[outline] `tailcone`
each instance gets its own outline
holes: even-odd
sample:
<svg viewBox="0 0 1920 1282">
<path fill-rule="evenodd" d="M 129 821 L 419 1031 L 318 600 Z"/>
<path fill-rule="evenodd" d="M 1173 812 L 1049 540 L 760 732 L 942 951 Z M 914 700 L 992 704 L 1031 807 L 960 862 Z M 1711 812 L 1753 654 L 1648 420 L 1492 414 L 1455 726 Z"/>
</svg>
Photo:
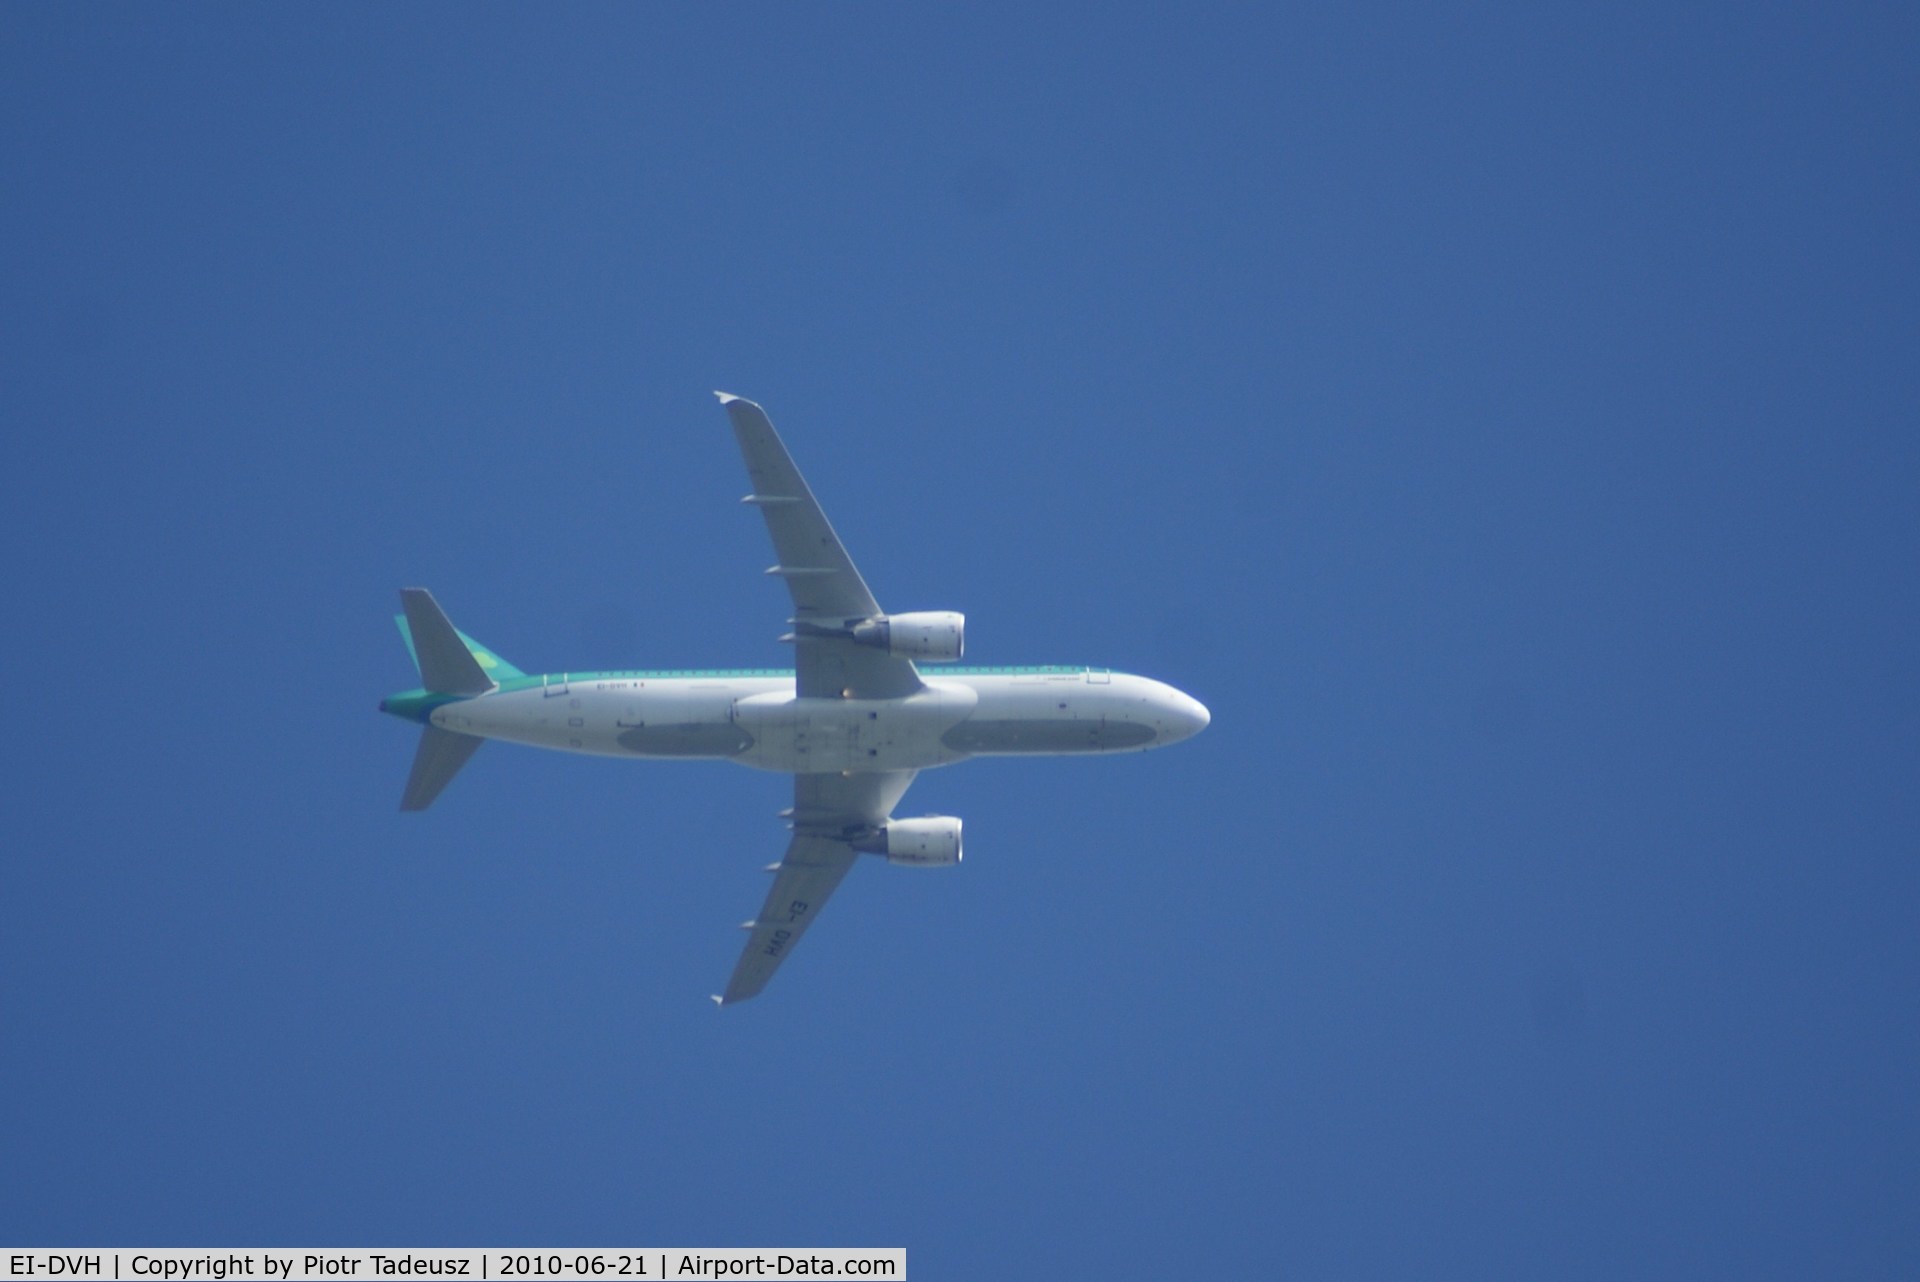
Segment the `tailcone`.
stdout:
<svg viewBox="0 0 1920 1282">
<path fill-rule="evenodd" d="M 457 697 L 419 689 L 389 696 L 379 701 L 378 710 L 401 719 L 427 725 L 434 709 L 447 703 L 457 701 Z"/>
</svg>

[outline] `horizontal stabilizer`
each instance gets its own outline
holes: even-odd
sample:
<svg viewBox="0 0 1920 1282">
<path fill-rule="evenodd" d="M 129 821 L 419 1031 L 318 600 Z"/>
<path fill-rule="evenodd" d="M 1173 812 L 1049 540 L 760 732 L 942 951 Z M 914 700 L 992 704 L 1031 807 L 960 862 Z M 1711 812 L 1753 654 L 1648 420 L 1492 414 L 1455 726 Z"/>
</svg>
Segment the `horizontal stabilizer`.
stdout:
<svg viewBox="0 0 1920 1282">
<path fill-rule="evenodd" d="M 418 811 L 426 809 L 486 740 L 449 731 L 428 724 L 423 731 L 400 807 L 404 811 Z"/>
<path fill-rule="evenodd" d="M 424 688 L 435 693 L 470 695 L 491 691 L 496 685 L 427 590 L 416 588 L 401 589 L 401 597 L 412 645 Z"/>
</svg>

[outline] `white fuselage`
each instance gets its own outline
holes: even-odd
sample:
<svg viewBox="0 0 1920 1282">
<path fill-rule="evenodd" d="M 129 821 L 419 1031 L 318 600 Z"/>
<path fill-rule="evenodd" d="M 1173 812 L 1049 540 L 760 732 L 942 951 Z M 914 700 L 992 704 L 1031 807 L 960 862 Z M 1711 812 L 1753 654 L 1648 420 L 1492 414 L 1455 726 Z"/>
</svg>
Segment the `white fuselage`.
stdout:
<svg viewBox="0 0 1920 1282">
<path fill-rule="evenodd" d="M 429 715 L 432 723 L 449 731 L 569 751 L 619 757 L 724 759 L 771 771 L 810 773 L 918 770 L 976 756 L 1093 753 L 1143 750 L 1186 739 L 1208 724 L 1206 708 L 1171 686 L 1142 677 L 1091 669 L 942 674 L 933 668 L 921 673 L 927 688 L 909 697 L 879 700 L 796 698 L 792 676 L 724 673 L 678 675 L 598 673 L 583 677 L 549 676 L 439 706 Z"/>
</svg>

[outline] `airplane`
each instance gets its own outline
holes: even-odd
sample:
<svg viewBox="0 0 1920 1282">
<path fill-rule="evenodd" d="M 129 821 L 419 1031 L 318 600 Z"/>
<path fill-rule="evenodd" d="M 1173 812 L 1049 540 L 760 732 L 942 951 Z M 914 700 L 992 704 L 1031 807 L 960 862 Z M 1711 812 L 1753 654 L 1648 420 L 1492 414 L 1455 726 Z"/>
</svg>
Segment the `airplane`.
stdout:
<svg viewBox="0 0 1920 1282">
<path fill-rule="evenodd" d="M 765 900 L 718 1005 L 731 1005 L 759 994 L 863 852 L 904 867 L 950 867 L 962 859 L 962 821 L 952 816 L 897 818 L 892 813 L 919 771 L 976 757 L 1132 752 L 1184 741 L 1209 725 L 1208 708 L 1172 686 L 1139 676 L 1086 666 L 950 667 L 923 673 L 919 665 L 952 665 L 964 656 L 964 616 L 951 610 L 889 614 L 880 608 L 761 406 L 719 392 L 752 484 L 742 503 L 759 509 L 778 559 L 768 570 L 792 595 L 793 669 L 603 671 L 529 675 L 454 627 L 427 589 L 404 588 L 398 625 L 418 668 L 422 686 L 381 700 L 380 710 L 423 726 L 400 809 L 425 811 L 487 738 L 585 754 L 646 759 L 718 759 L 795 776 L 789 843 Z"/>
</svg>

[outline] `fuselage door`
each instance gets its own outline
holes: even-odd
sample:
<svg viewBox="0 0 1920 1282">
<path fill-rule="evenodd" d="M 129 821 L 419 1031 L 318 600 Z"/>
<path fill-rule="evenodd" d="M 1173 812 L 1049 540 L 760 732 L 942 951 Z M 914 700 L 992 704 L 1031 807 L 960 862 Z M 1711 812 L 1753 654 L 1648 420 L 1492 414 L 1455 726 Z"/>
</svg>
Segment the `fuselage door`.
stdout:
<svg viewBox="0 0 1920 1282">
<path fill-rule="evenodd" d="M 1111 683 L 1111 670 L 1107 668 L 1088 668 L 1085 681 L 1089 684 L 1102 685 Z"/>
<path fill-rule="evenodd" d="M 567 673 L 560 674 L 549 674 L 543 675 L 543 696 L 548 697 L 562 696 L 569 694 L 569 685 Z"/>
</svg>

